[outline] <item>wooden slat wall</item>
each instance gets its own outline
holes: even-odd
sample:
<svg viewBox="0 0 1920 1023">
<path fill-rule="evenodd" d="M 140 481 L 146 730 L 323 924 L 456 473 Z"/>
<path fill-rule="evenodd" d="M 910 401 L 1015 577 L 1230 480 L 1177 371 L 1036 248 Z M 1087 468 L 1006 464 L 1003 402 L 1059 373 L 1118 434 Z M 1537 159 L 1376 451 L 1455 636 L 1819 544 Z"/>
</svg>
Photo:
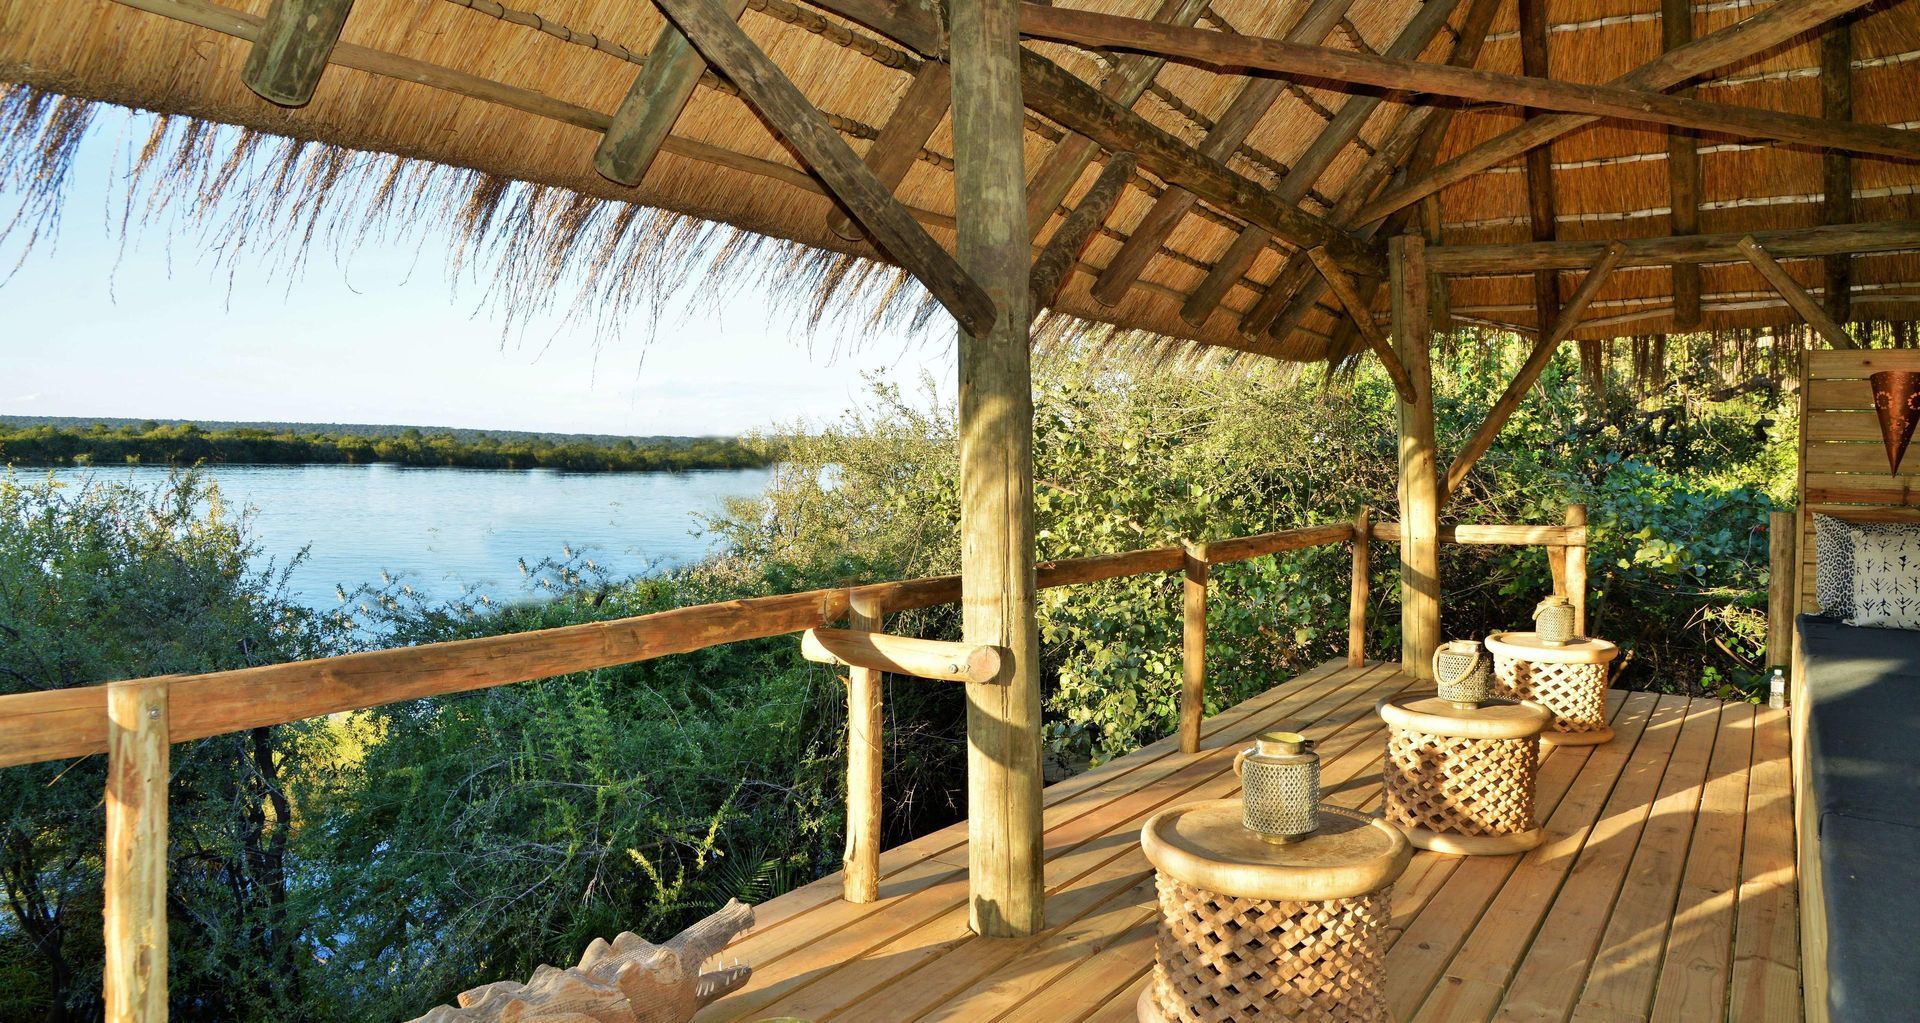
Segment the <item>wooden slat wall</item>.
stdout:
<svg viewBox="0 0 1920 1023">
<path fill-rule="evenodd" d="M 1814 596 L 1818 549 L 1813 537 L 1813 512 L 1832 514 L 1859 521 L 1920 521 L 1920 445 L 1908 453 L 1898 474 L 1890 473 L 1868 379 L 1873 372 L 1894 369 L 1920 370 L 1920 349 L 1872 349 L 1810 352 L 1803 361 L 1801 385 L 1799 568 L 1797 587 L 1799 612 L 1819 609 Z"/>
</svg>

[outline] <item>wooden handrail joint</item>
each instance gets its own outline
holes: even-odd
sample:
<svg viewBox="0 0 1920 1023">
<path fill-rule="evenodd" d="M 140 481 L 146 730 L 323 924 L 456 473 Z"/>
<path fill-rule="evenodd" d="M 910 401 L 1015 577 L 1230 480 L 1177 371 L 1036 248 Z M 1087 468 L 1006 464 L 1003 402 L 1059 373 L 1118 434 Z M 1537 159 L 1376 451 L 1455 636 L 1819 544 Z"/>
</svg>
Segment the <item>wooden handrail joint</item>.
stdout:
<svg viewBox="0 0 1920 1023">
<path fill-rule="evenodd" d="M 868 669 L 928 679 L 974 683 L 1000 683 L 1007 653 L 1001 647 L 916 638 L 858 629 L 816 628 L 803 632 L 801 646 L 803 656 L 809 661 Z"/>
</svg>

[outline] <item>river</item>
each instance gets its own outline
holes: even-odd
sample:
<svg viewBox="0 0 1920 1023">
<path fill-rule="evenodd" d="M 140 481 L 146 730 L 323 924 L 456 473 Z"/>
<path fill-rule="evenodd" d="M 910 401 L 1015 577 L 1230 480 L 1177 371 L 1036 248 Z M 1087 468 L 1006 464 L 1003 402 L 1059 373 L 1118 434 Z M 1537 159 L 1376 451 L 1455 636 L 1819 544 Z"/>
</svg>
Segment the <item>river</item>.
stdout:
<svg viewBox="0 0 1920 1023">
<path fill-rule="evenodd" d="M 252 535 L 264 557 L 283 565 L 305 548 L 308 555 L 289 576 L 290 595 L 310 608 L 337 608 L 336 588 L 381 582 L 382 572 L 398 577 L 429 598 L 453 597 L 470 585 L 496 600 L 515 600 L 530 595 L 518 563 L 562 558 L 565 548 L 584 555 L 617 579 L 696 562 L 714 548 L 713 538 L 698 534 L 698 515 L 719 511 L 727 498 L 759 495 L 770 481 L 771 469 L 720 470 L 677 473 L 577 473 L 408 467 L 377 465 L 221 465 L 207 469 L 229 503 L 254 509 Z M 154 486 L 167 478 L 164 466 L 57 469 L 54 476 L 69 480 L 87 476 Z"/>
</svg>

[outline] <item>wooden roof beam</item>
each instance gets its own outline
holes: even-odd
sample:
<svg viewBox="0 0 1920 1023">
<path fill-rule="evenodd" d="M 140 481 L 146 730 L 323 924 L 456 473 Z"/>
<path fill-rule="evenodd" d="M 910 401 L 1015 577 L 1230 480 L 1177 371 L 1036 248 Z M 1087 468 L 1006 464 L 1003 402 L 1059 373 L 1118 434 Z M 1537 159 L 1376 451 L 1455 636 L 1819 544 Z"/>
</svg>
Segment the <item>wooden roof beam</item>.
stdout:
<svg viewBox="0 0 1920 1023">
<path fill-rule="evenodd" d="M 1115 305 L 1144 270 L 1158 248 L 1198 200 L 1191 192 L 1172 186 L 1160 196 L 1094 284 L 1092 296 L 1108 306 Z M 1285 82 L 1274 78 L 1249 79 L 1198 147 L 1205 156 L 1224 161 L 1237 149 L 1283 91 Z M 1288 33 L 1288 39 L 1305 43 L 1320 43 L 1339 25 L 1354 0 L 1319 0 Z M 1455 0 L 1436 0 L 1427 6 L 1450 7 Z M 1283 187 L 1280 202 L 1292 206 L 1299 198 L 1288 198 Z"/>
<path fill-rule="evenodd" d="M 681 30 L 703 57 L 739 89 L 742 95 L 785 138 L 882 249 L 915 276 L 947 308 L 964 329 L 976 335 L 991 329 L 998 315 L 994 301 L 926 231 L 837 134 L 778 67 L 745 33 L 718 0 L 658 0 L 658 6 Z"/>
<path fill-rule="evenodd" d="M 1853 116 L 1852 78 L 1853 58 L 1851 23 L 1849 19 L 1839 19 L 1829 26 L 1821 41 L 1821 67 L 1822 117 L 1848 122 Z M 1823 156 L 1823 220 L 1829 224 L 1844 224 L 1854 220 L 1852 158 L 1844 152 L 1830 151 Z M 1828 256 L 1824 265 L 1825 290 L 1824 301 L 1827 316 L 1843 324 L 1851 318 L 1852 256 L 1842 253 Z"/>
<path fill-rule="evenodd" d="M 1458 491 L 1470 469 L 1490 448 L 1510 417 L 1551 360 L 1558 347 L 1576 328 L 1582 315 L 1626 253 L 1626 247 L 1618 242 L 1609 243 L 1588 270 L 1580 285 L 1562 309 L 1550 329 L 1541 334 L 1528 358 L 1469 441 L 1448 468 L 1442 487 L 1441 500 L 1442 509 Z"/>
<path fill-rule="evenodd" d="M 1052 307 L 1070 271 L 1080 260 L 1092 238 L 1110 214 L 1135 170 L 1136 161 L 1132 154 L 1121 154 L 1109 160 L 1092 186 L 1049 240 L 1032 265 L 1029 287 L 1032 311 Z"/>
<path fill-rule="evenodd" d="M 616 183 L 634 187 L 641 183 L 707 69 L 707 64 L 684 33 L 670 20 L 660 28 L 648 56 L 616 110 L 610 126 L 591 159 L 597 172 Z M 724 12 L 736 22 L 746 8 L 746 0 L 720 0 Z"/>
<path fill-rule="evenodd" d="M 1830 20 L 1867 5 L 1873 0 L 1776 0 L 1773 4 L 1739 23 L 1708 34 L 1683 47 L 1671 51 L 1612 81 L 1613 86 L 1634 90 L 1672 89 L 1688 80 L 1772 48 Z M 1556 114 L 1533 118 L 1379 197 L 1359 212 L 1354 223 L 1369 223 L 1434 193 L 1599 119 L 1593 115 Z"/>
<path fill-rule="evenodd" d="M 1036 239 L 1099 151 L 1098 145 L 1084 135 L 1070 132 L 1045 157 L 1029 183 L 1027 196 L 1029 233 Z M 1122 57 L 1117 66 L 1100 85 L 1100 92 L 1129 110 L 1145 92 L 1165 62 L 1163 58 L 1130 54 Z M 1178 25 L 1191 25 L 1207 8 L 1207 0 L 1164 0 L 1153 20 Z"/>
<path fill-rule="evenodd" d="M 1403 403 L 1411 405 L 1417 401 L 1414 385 L 1403 362 L 1394 351 L 1392 344 L 1374 320 L 1367 302 L 1363 301 L 1355 289 L 1353 281 L 1335 264 L 1322 248 L 1308 249 L 1308 255 L 1313 265 L 1344 308 L 1358 332 L 1379 358 Z"/>
<path fill-rule="evenodd" d="M 1529 149 L 1525 156 L 1523 169 L 1527 192 L 1530 235 L 1534 241 L 1553 241 L 1556 233 L 1556 203 L 1549 145 Z M 1548 52 L 1548 24 L 1545 0 L 1517 0 L 1522 74 L 1543 79 L 1550 75 Z M 1534 274 L 1535 323 L 1543 333 L 1559 318 L 1558 274 L 1542 269 Z"/>
<path fill-rule="evenodd" d="M 920 153 L 951 107 L 951 75 L 949 66 L 942 61 L 928 60 L 921 65 L 900 102 L 876 138 L 869 144 L 864 159 L 877 180 L 890 191 L 897 187 L 917 160 Z M 827 225 L 830 231 L 850 242 L 866 237 L 844 208 L 837 207 L 828 213 Z"/>
<path fill-rule="evenodd" d="M 1864 124 L 1843 123 L 1774 111 L 1712 103 L 1616 85 L 1578 84 L 1303 45 L 1276 40 L 1169 26 L 1137 19 L 1028 3 L 1022 3 L 1021 22 L 1023 34 L 1088 46 L 1149 51 L 1178 60 L 1220 68 L 1253 69 L 1289 76 L 1329 79 L 1354 85 L 1420 92 L 1586 115 L 1685 127 L 1907 159 L 1920 159 L 1920 133 Z"/>
<path fill-rule="evenodd" d="M 1738 249 L 1775 291 L 1835 349 L 1851 349 L 1859 347 L 1840 323 L 1833 320 L 1820 305 L 1752 236 L 1748 235 L 1737 244 Z"/>
<path fill-rule="evenodd" d="M 354 0 L 273 0 L 241 73 L 242 83 L 261 97 L 282 106 L 301 107 L 309 102 L 327 65 Z"/>
<path fill-rule="evenodd" d="M 1691 132 L 1668 129 L 1669 234 L 1689 235 L 1698 233 L 1700 186 L 1697 139 Z M 1677 264 L 1671 270 L 1675 327 L 1681 330 L 1697 329 L 1701 321 L 1701 274 L 1697 264 Z M 1671 53 L 1693 41 L 1693 0 L 1661 0 L 1661 20 L 1664 50 Z M 1529 151 L 1529 157 L 1548 148 L 1543 146 Z M 1678 94 L 1691 95 L 1690 89 Z"/>
<path fill-rule="evenodd" d="M 1626 239 L 1620 242 L 1626 249 L 1619 268 L 1663 266 L 1679 263 L 1737 262 L 1749 258 L 1739 243 L 1751 237 L 1774 259 L 1819 257 L 1843 253 L 1865 254 L 1920 249 L 1920 219 L 1707 235 Z M 1562 241 L 1551 243 L 1523 243 L 1433 247 L 1428 250 L 1429 270 L 1459 277 L 1527 273 L 1539 268 L 1580 269 L 1597 259 L 1608 243 L 1604 241 Z"/>
</svg>

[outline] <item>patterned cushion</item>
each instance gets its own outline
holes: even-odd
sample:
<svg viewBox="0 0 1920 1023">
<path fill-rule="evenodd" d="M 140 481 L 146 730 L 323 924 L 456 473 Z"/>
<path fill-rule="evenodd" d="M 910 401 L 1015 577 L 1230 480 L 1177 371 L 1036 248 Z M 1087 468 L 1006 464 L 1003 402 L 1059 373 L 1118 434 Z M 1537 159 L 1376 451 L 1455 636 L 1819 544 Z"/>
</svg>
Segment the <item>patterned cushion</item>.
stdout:
<svg viewBox="0 0 1920 1023">
<path fill-rule="evenodd" d="M 1853 544 L 1853 616 L 1848 623 L 1858 626 L 1910 629 L 1920 629 L 1920 530 L 1871 530 L 1857 526 L 1849 531 Z"/>
<path fill-rule="evenodd" d="M 1845 619 L 1852 614 L 1853 562 L 1851 523 L 1817 512 L 1814 517 L 1817 565 L 1815 596 L 1825 616 Z"/>
</svg>

